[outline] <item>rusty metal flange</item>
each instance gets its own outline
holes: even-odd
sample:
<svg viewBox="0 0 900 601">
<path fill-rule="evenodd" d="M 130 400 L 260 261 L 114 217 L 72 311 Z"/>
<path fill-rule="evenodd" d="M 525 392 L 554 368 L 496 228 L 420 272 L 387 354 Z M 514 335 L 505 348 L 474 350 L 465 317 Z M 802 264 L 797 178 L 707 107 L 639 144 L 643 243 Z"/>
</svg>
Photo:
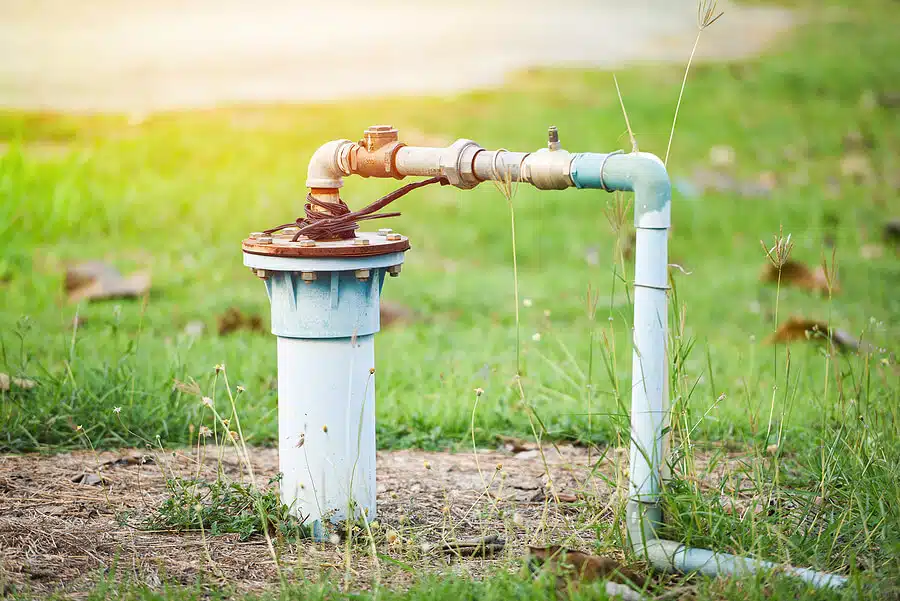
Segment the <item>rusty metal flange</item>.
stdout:
<svg viewBox="0 0 900 601">
<path fill-rule="evenodd" d="M 288 228 L 270 236 L 261 235 L 248 237 L 242 241 L 243 252 L 266 256 L 295 257 L 365 257 L 405 251 L 410 248 L 409 239 L 405 236 L 394 233 L 356 232 L 356 238 L 344 240 L 314 241 L 302 239 L 292 243 L 291 239 L 297 230 Z"/>
</svg>

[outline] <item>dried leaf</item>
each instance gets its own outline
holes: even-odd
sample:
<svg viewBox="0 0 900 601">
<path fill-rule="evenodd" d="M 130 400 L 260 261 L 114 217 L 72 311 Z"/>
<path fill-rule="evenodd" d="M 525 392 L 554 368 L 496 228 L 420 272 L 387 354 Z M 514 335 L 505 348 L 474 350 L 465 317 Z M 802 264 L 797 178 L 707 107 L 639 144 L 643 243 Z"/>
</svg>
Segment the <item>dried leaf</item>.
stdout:
<svg viewBox="0 0 900 601">
<path fill-rule="evenodd" d="M 145 295 L 150 290 L 151 278 L 148 272 L 137 272 L 125 277 L 115 268 L 105 263 L 96 261 L 91 261 L 74 265 L 67 267 L 65 279 L 65 288 L 70 302 L 78 302 L 84 300 L 91 300 L 117 298 L 131 298 Z"/>
<path fill-rule="evenodd" d="M 106 481 L 100 476 L 93 473 L 81 473 L 72 478 L 72 482 L 86 486 L 95 486 L 103 484 Z"/>
<path fill-rule="evenodd" d="M 103 463 L 101 467 L 121 467 L 137 465 L 151 465 L 154 463 L 154 459 L 150 456 L 140 455 L 136 455 L 132 456 L 129 456 L 107 461 Z"/>
<path fill-rule="evenodd" d="M 380 308 L 380 322 L 382 327 L 388 327 L 397 324 L 408 323 L 414 321 L 415 315 L 411 309 L 399 304 L 390 302 L 382 301 Z"/>
<path fill-rule="evenodd" d="M 800 262 L 789 258 L 782 266 L 780 272 L 780 280 L 782 285 L 793 286 L 813 292 L 829 294 L 829 284 L 827 274 L 822 266 L 812 269 Z M 779 279 L 779 270 L 777 266 L 768 262 L 761 271 L 760 280 L 767 283 L 777 283 Z M 840 288 L 838 282 L 834 280 L 831 284 L 831 293 L 839 292 Z"/>
<path fill-rule="evenodd" d="M 11 377 L 5 373 L 0 373 L 0 391 L 9 391 L 12 386 L 24 390 L 29 390 L 33 388 L 37 385 L 35 381 L 28 379 L 15 377 Z"/>
<path fill-rule="evenodd" d="M 794 316 L 790 318 L 780 325 L 775 333 L 768 338 L 768 343 L 789 342 L 800 340 L 826 340 L 830 338 L 838 349 L 842 351 L 856 351 L 860 349 L 860 342 L 848 332 L 840 329 L 830 329 L 827 323 Z"/>
<path fill-rule="evenodd" d="M 247 330 L 256 332 L 260 332 L 264 331 L 262 319 L 258 314 L 246 315 L 239 309 L 235 307 L 229 307 L 225 312 L 217 317 L 217 328 L 219 335 L 227 335 L 240 330 Z"/>
<path fill-rule="evenodd" d="M 532 442 L 514 437 L 502 435 L 498 435 L 497 437 L 507 451 L 514 453 L 519 453 L 535 449 L 536 447 Z"/>
<path fill-rule="evenodd" d="M 625 568 L 618 562 L 612 559 L 570 550 L 557 545 L 552 545 L 547 547 L 529 547 L 529 566 L 534 572 L 536 566 L 542 566 L 546 569 L 552 570 L 569 580 L 580 582 L 587 582 L 602 579 L 609 579 L 621 582 L 629 581 L 635 584 L 642 582 L 635 573 Z"/>
<path fill-rule="evenodd" d="M 427 552 L 438 551 L 463 557 L 485 557 L 490 556 L 502 550 L 505 546 L 505 540 L 501 539 L 498 535 L 491 535 L 481 538 L 465 539 L 437 544 L 427 544 L 423 545 L 423 551 Z"/>
</svg>

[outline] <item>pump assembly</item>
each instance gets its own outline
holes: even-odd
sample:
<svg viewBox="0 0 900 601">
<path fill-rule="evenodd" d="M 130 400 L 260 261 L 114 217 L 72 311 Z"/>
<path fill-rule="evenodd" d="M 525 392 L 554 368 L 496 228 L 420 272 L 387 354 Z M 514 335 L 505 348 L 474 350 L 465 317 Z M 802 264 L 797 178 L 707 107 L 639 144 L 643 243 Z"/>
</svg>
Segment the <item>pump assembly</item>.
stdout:
<svg viewBox="0 0 900 601">
<path fill-rule="evenodd" d="M 547 147 L 531 153 L 487 149 L 463 138 L 444 148 L 407 146 L 400 141 L 398 131 L 387 124 L 368 127 L 358 144 L 344 139 L 325 143 L 313 155 L 308 166 L 306 215 L 295 221 L 251 235 L 242 242 L 244 264 L 264 281 L 271 305 L 272 331 L 277 337 L 279 448 L 282 499 L 294 513 L 311 521 L 315 537 L 323 538 L 329 523 L 358 518 L 374 520 L 376 511 L 374 334 L 380 330 L 379 301 L 386 275 L 399 275 L 410 240 L 386 227 L 375 232 L 359 232 L 359 221 L 395 216 L 396 212 L 378 213 L 390 203 L 420 186 L 438 183 L 468 190 L 487 180 L 523 182 L 542 190 L 580 188 L 634 192 L 636 240 L 634 290 L 630 475 L 627 528 L 633 550 L 660 570 L 744 575 L 763 570 L 779 570 L 820 587 L 839 587 L 847 581 L 844 577 L 696 548 L 658 537 L 662 517 L 659 502 L 666 470 L 669 400 L 667 394 L 667 247 L 670 218 L 671 186 L 664 164 L 649 153 L 570 153 L 562 148 L 556 127 L 549 128 Z M 401 179 L 412 175 L 429 178 L 403 187 L 355 213 L 339 197 L 344 177 L 352 175 Z"/>
</svg>

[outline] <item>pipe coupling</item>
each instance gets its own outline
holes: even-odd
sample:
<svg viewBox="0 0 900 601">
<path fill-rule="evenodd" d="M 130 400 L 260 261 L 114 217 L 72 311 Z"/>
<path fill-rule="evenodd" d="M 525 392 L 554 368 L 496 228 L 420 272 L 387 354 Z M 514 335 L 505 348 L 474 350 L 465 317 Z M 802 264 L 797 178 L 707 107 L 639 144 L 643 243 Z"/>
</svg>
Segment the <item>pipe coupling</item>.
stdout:
<svg viewBox="0 0 900 601">
<path fill-rule="evenodd" d="M 445 177 L 451 185 L 461 189 L 472 189 L 482 181 L 475 176 L 474 165 L 475 156 L 484 149 L 472 140 L 460 139 L 441 152 L 440 159 L 441 174 Z"/>
<path fill-rule="evenodd" d="M 571 167 L 574 155 L 564 150 L 549 150 L 545 148 L 529 155 L 523 163 L 523 179 L 529 182 L 537 188 L 544 190 L 556 190 L 565 189 L 572 186 Z"/>
</svg>

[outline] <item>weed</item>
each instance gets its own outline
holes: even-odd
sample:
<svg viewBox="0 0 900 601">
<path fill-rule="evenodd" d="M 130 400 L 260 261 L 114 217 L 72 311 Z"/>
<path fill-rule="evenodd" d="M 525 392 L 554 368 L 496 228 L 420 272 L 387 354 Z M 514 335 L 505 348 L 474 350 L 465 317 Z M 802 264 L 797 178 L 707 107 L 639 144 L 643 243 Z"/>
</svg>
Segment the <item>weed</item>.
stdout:
<svg viewBox="0 0 900 601">
<path fill-rule="evenodd" d="M 272 485 L 277 484 L 277 480 L 270 481 L 268 489 L 260 490 L 248 484 L 229 481 L 223 477 L 209 482 L 199 479 L 171 478 L 165 482 L 169 495 L 140 525 L 142 529 L 187 532 L 203 529 L 213 536 L 229 533 L 237 533 L 242 541 L 267 532 L 272 536 L 284 541 L 293 542 L 309 537 L 310 532 L 304 521 L 291 514 L 290 508 L 281 502 L 276 489 Z"/>
</svg>

